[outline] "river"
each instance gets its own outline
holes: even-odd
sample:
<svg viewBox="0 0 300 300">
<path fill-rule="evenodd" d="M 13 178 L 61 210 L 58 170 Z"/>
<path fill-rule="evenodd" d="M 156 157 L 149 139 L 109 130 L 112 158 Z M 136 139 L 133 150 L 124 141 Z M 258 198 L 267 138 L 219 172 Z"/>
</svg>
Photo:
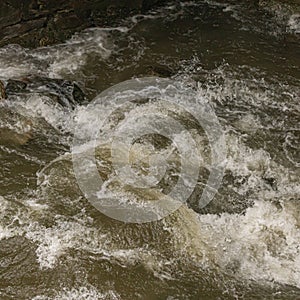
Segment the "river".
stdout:
<svg viewBox="0 0 300 300">
<path fill-rule="evenodd" d="M 62 44 L 32 49 L 11 45 L 0 48 L 0 79 L 5 80 L 33 75 L 76 81 L 86 93 L 87 101 L 72 111 L 58 105 L 39 93 L 14 95 L 0 102 L 0 185 L 0 299 L 62 300 L 67 299 L 121 299 L 165 300 L 194 299 L 300 299 L 300 158 L 299 154 L 300 122 L 300 67 L 299 16 L 276 17 L 241 3 L 237 4 L 211 1 L 192 1 L 176 4 L 169 4 L 146 15 L 140 15 L 124 20 L 122 26 L 113 28 L 91 28 L 78 33 Z M 203 157 L 196 191 L 186 203 L 175 212 L 161 219 L 146 223 L 125 223 L 111 218 L 100 212 L 84 197 L 75 179 L 70 152 L 73 144 L 74 129 L 80 120 L 93 120 L 93 111 L 88 109 L 88 103 L 106 89 L 126 80 L 155 76 L 157 81 L 164 77 L 181 83 L 182 89 L 176 101 L 183 107 L 187 106 L 190 91 L 194 92 L 197 107 L 207 102 L 213 109 L 224 134 L 226 146 L 224 174 L 221 184 L 212 201 L 202 208 L 197 201 L 210 172 L 211 152 L 207 144 L 207 137 L 187 116 L 176 111 L 168 116 L 181 122 L 191 134 L 198 130 L 199 136 L 197 144 Z M 136 117 L 144 127 L 146 120 L 142 105 L 151 105 L 146 102 L 137 104 L 134 116 L 127 107 L 109 120 L 102 141 L 109 142 L 117 122 L 127 117 L 127 132 L 138 125 Z M 138 142 L 136 148 L 139 156 L 146 151 L 173 151 L 169 141 L 153 136 Z M 110 185 L 112 178 L 109 160 L 103 147 L 98 149 L 100 174 Z M 167 179 L 160 183 L 161 190 L 168 190 L 178 169 L 175 150 L 170 157 L 174 164 Z M 115 94 L 109 101 L 100 104 L 103 120 L 107 110 L 117 110 Z M 137 192 L 126 191 L 114 183 L 120 189 L 117 194 L 121 204 Z M 80 131 L 83 136 L 94 129 L 91 124 Z M 148 98 L 147 90 L 142 90 L 142 97 Z M 137 198 L 147 196 L 138 194 Z"/>
</svg>

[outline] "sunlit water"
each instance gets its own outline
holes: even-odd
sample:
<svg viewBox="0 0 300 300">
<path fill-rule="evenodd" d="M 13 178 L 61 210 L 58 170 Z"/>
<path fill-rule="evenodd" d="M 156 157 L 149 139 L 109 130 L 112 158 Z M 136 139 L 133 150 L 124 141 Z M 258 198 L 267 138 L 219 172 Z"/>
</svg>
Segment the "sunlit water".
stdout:
<svg viewBox="0 0 300 300">
<path fill-rule="evenodd" d="M 0 49 L 0 79 L 19 78 L 30 74 L 75 80 L 82 86 L 90 100 L 106 88 L 133 77 L 154 76 L 171 77 L 196 90 L 199 106 L 205 99 L 214 108 L 225 133 L 227 147 L 226 168 L 223 183 L 214 200 L 202 210 L 193 199 L 178 211 L 162 220 L 147 224 L 124 224 L 102 215 L 83 197 L 74 177 L 70 155 L 73 129 L 78 119 L 93 117 L 87 114 L 84 105 L 71 112 L 53 103 L 45 96 L 34 94 L 12 97 L 0 103 L 0 126 L 1 130 L 0 151 L 1 214 L 0 227 L 0 299 L 7 299 L 207 299 L 300 299 L 300 158 L 299 154 L 300 88 L 299 68 L 300 64 L 300 49 L 297 37 L 297 20 L 294 15 L 285 23 L 255 10 L 250 11 L 241 5 L 226 5 L 208 1 L 196 4 L 191 2 L 177 6 L 169 5 L 146 16 L 137 16 L 124 22 L 122 27 L 106 29 L 96 28 L 79 33 L 64 44 L 31 50 L 12 45 Z M 99 147 L 99 162 L 105 163 L 100 172 L 111 179 L 109 159 Z M 209 170 L 209 154 L 199 176 L 199 185 L 204 184 Z M 182 123 L 188 128 L 194 126 L 182 115 Z M 119 190 L 120 199 L 132 195 Z M 112 101 L 103 104 L 103 110 L 114 105 Z M 204 140 L 202 144 L 204 154 L 207 144 Z M 170 144 L 160 141 L 167 150 Z"/>
</svg>

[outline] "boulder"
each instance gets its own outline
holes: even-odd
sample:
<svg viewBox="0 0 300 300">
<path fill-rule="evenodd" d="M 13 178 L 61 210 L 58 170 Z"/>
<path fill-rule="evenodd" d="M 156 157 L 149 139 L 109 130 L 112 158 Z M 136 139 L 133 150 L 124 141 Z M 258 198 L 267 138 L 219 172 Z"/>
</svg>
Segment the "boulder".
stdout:
<svg viewBox="0 0 300 300">
<path fill-rule="evenodd" d="M 5 97 L 6 96 L 16 95 L 33 94 L 31 93 L 44 95 L 49 97 L 57 103 L 61 104 L 60 105 L 69 109 L 74 109 L 76 105 L 81 104 L 85 101 L 85 96 L 83 92 L 80 88 L 77 83 L 70 81 L 62 79 L 55 79 L 43 77 L 33 76 L 28 77 L 19 79 L 9 79 L 7 82 L 4 91 L 4 85 L 2 85 L 2 89 Z M 0 92 L 1 90 L 1 83 L 0 85 Z"/>
</svg>

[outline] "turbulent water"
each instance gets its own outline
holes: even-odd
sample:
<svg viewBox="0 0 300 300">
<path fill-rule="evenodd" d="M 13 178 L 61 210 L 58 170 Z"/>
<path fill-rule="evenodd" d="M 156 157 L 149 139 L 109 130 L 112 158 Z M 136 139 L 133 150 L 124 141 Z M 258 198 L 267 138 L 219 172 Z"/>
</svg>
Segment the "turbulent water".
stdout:
<svg viewBox="0 0 300 300">
<path fill-rule="evenodd" d="M 211 156 L 205 135 L 187 116 L 178 112 L 177 119 L 191 132 L 198 131 L 198 145 L 204 158 L 198 180 L 198 189 L 180 209 L 162 220 L 143 224 L 122 223 L 100 213 L 85 199 L 75 180 L 70 153 L 77 120 L 89 120 L 94 117 L 84 104 L 73 111 L 69 111 L 37 93 L 14 96 L 0 102 L 0 187 L 0 299 L 90 299 L 300 299 L 300 158 L 299 154 L 300 88 L 300 69 L 299 19 L 296 14 L 283 18 L 245 7 L 241 4 L 225 4 L 209 1 L 200 1 L 168 6 L 147 15 L 139 15 L 125 21 L 120 28 L 93 28 L 77 34 L 64 44 L 30 50 L 13 44 L 0 49 L 0 79 L 4 80 L 34 75 L 77 81 L 84 90 L 89 101 L 108 87 L 131 78 L 150 76 L 168 77 L 180 83 L 184 93 L 192 90 L 198 105 L 208 101 L 214 110 L 224 131 L 227 150 L 225 171 L 222 183 L 213 201 L 203 208 L 198 206 L 195 200 L 203 189 L 209 173 Z M 106 149 L 115 126 L 125 115 L 133 127 L 138 115 L 143 125 L 143 106 L 148 110 L 146 103 L 138 103 L 134 114 L 125 109 L 110 120 L 102 139 L 105 145 L 97 148 L 99 171 L 109 183 L 113 182 L 110 159 Z M 176 163 L 177 155 L 169 141 L 151 138 L 138 142 L 135 150 L 138 156 L 149 150 L 166 151 Z M 112 190 L 117 188 L 121 203 L 134 195 L 138 198 L 147 197 L 112 184 Z M 100 105 L 104 119 L 107 109 L 115 109 L 115 98 Z M 163 190 L 174 183 L 171 174 L 162 185 Z M 186 106 L 185 97 L 177 98 L 182 107 Z M 84 130 L 95 130 L 88 122 Z M 142 97 L 147 98 L 147 91 L 142 91 Z"/>
</svg>

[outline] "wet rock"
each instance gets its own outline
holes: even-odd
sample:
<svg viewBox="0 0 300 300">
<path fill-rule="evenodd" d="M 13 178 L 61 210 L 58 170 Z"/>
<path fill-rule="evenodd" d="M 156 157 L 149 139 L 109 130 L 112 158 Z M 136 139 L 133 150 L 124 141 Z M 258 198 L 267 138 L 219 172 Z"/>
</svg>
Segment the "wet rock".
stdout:
<svg viewBox="0 0 300 300">
<path fill-rule="evenodd" d="M 177 73 L 175 71 L 168 66 L 164 65 L 148 65 L 150 66 L 146 66 L 146 73 L 145 75 L 151 76 L 155 76 L 168 78 L 171 77 Z"/>
<path fill-rule="evenodd" d="M 0 46 L 10 43 L 17 43 L 26 47 L 33 47 L 44 46 L 55 43 L 64 41 L 74 33 L 88 27 L 99 26 L 114 26 L 121 20 L 131 15 L 138 13 L 143 13 L 156 5 L 160 5 L 167 1 L 149 0 L 132 0 L 128 1 L 112 0 L 80 0 L 53 1 L 41 0 L 25 0 L 21 2 L 16 0 L 8 0 L 6 1 L 0 1 Z"/>
<path fill-rule="evenodd" d="M 23 145 L 33 138 L 33 123 L 29 117 L 25 117 L 14 111 L 6 107 L 1 107 L 0 116 L 1 120 L 0 121 L 0 145 Z"/>
<path fill-rule="evenodd" d="M 277 182 L 275 178 L 271 177 L 263 177 L 263 179 L 267 185 L 271 187 L 274 191 L 277 191 Z"/>
<path fill-rule="evenodd" d="M 4 84 L 0 79 L 0 100 L 3 99 L 7 98 L 6 97 L 6 93 L 4 85 Z"/>
<path fill-rule="evenodd" d="M 78 85 L 74 82 L 61 79 L 55 79 L 33 76 L 19 79 L 10 79 L 6 81 L 0 81 L 0 100 L 2 99 L 9 98 L 9 101 L 17 101 L 31 94 L 36 95 L 36 94 L 47 97 L 51 103 L 58 104 L 70 110 L 74 109 L 76 105 L 81 104 L 85 101 L 85 95 Z M 0 114 L 0 145 L 13 145 L 18 146 L 26 144 L 39 134 L 35 129 L 43 126 L 37 122 L 33 121 L 30 117 L 21 114 L 6 107 L 6 103 L 1 105 Z"/>
<path fill-rule="evenodd" d="M 44 95 L 49 97 L 64 107 L 70 109 L 74 109 L 76 105 L 81 104 L 85 101 L 85 96 L 83 92 L 78 85 L 74 82 L 66 80 L 60 79 L 54 79 L 43 77 L 32 76 L 16 80 L 8 79 L 5 89 L 7 96 L 14 95 L 28 94 L 32 93 Z"/>
<path fill-rule="evenodd" d="M 27 110 L 21 105 L 10 105 L 7 100 L 6 102 L 0 104 L 0 145 L 4 145 L 6 147 L 28 146 L 27 150 L 32 149 L 38 153 L 42 153 L 44 149 L 45 145 L 47 145 L 47 149 L 51 149 L 56 147 L 55 145 L 61 141 L 60 129 L 49 123 L 44 116 L 31 110 L 32 109 Z M 52 154 L 46 153 L 47 156 Z M 35 106 L 31 106 L 33 110 Z"/>
<path fill-rule="evenodd" d="M 28 141 L 32 139 L 32 135 L 31 132 L 19 133 L 7 128 L 0 128 L 0 144 L 3 145 L 23 145 L 27 143 Z"/>
</svg>

